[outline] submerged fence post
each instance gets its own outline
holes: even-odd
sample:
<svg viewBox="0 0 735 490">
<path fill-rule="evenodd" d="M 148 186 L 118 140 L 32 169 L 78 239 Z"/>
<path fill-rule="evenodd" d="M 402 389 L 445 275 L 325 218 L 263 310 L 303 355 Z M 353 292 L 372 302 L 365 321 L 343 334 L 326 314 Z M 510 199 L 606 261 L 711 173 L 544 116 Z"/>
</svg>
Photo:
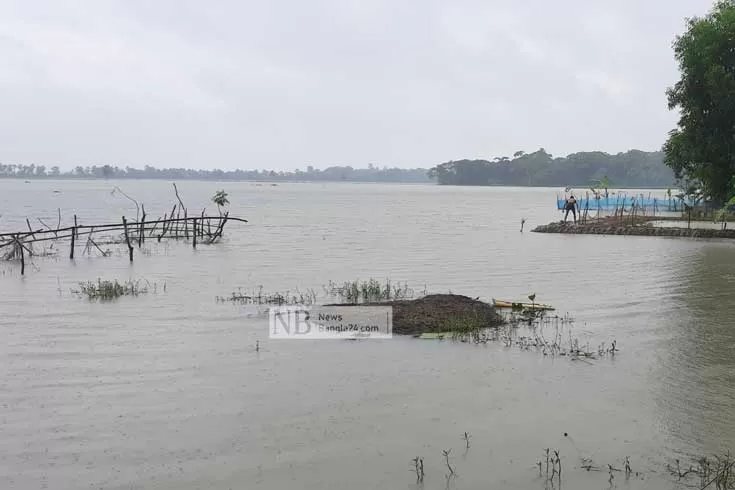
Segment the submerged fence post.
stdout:
<svg viewBox="0 0 735 490">
<path fill-rule="evenodd" d="M 125 239 L 129 250 L 129 256 L 130 262 L 133 262 L 133 248 L 130 242 L 127 223 L 126 218 L 123 216 L 122 218 L 124 230 Z"/>
<path fill-rule="evenodd" d="M 143 204 L 142 206 L 142 217 L 139 226 L 138 246 L 139 248 L 141 247 L 143 242 L 144 242 L 144 232 L 145 228 L 144 227 L 146 215 L 145 208 Z"/>
<path fill-rule="evenodd" d="M 72 229 L 71 238 L 70 254 L 69 258 L 72 260 L 74 259 L 75 243 L 75 238 L 77 233 L 77 229 L 75 225 Z M 76 221 L 76 216 L 75 218 L 75 223 Z"/>
<path fill-rule="evenodd" d="M 16 247 L 20 249 L 21 269 L 21 275 L 24 275 L 25 267 L 24 251 L 24 247 L 20 241 L 19 239 L 19 235 L 17 233 L 15 236 L 15 243 Z"/>
<path fill-rule="evenodd" d="M 192 244 L 193 242 L 193 248 L 196 249 L 197 233 L 197 220 L 195 217 L 193 220 L 193 239 Z"/>
</svg>

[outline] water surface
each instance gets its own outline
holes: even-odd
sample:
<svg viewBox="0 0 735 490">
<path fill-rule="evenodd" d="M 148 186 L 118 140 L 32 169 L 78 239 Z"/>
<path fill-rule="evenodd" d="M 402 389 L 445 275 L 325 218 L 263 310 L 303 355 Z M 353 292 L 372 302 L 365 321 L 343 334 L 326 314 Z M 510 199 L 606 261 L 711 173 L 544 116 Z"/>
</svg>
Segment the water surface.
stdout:
<svg viewBox="0 0 735 490">
<path fill-rule="evenodd" d="M 607 473 L 580 470 L 580 457 L 621 467 L 625 455 L 645 478 L 629 481 L 629 488 L 673 488 L 665 464 L 735 447 L 734 334 L 728 319 L 735 302 L 735 249 L 730 242 L 675 238 L 533 234 L 529 229 L 561 217 L 555 207 L 556 189 L 483 188 L 374 184 L 279 184 L 185 182 L 177 185 L 189 209 L 216 211 L 209 199 L 220 187 L 229 192 L 231 215 L 248 218 L 249 223 L 228 223 L 222 243 L 197 248 L 169 242 L 146 243 L 131 265 L 123 249 L 106 258 L 78 256 L 72 263 L 63 249 L 57 257 L 35 258 L 21 278 L 17 264 L 0 262 L 0 488 L 229 489 L 415 488 L 409 460 L 417 456 L 425 458 L 425 488 L 544 488 L 535 465 L 547 447 L 560 449 L 566 489 L 608 488 Z M 594 346 L 615 339 L 621 351 L 616 357 L 585 364 L 493 344 L 478 345 L 400 338 L 381 341 L 278 341 L 268 339 L 267 320 L 248 317 L 246 307 L 215 302 L 238 288 L 290 291 L 372 276 L 407 282 L 416 289 L 519 300 L 531 293 L 577 318 L 573 333 Z M 157 181 L 0 182 L 0 229 L 11 232 L 42 221 L 55 225 L 60 208 L 63 224 L 115 222 L 136 216 L 135 205 L 111 189 L 115 184 L 144 205 L 150 217 L 168 212 L 176 200 L 169 183 Z M 97 279 L 143 279 L 159 285 L 154 293 L 101 305 L 71 295 L 78 282 Z M 446 482 L 441 450 L 449 449 L 458 477 Z M 471 433 L 469 451 L 461 435 Z"/>
</svg>

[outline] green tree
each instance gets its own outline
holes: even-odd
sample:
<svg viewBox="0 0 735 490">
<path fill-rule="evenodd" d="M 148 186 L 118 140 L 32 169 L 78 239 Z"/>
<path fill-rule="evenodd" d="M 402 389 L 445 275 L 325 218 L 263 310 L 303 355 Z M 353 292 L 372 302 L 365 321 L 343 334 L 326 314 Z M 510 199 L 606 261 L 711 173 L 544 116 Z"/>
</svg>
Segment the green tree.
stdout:
<svg viewBox="0 0 735 490">
<path fill-rule="evenodd" d="M 675 85 L 667 90 L 668 105 L 670 110 L 678 108 L 680 112 L 678 127 L 671 131 L 663 149 L 665 154 L 664 163 L 674 171 L 677 178 L 698 182 L 708 197 L 719 203 L 727 202 L 732 194 L 735 171 L 735 67 L 735 0 L 719 0 L 705 17 L 688 19 L 686 31 L 675 39 L 673 46 L 681 77 Z"/>
<path fill-rule="evenodd" d="M 217 205 L 220 216 L 222 213 L 221 208 L 229 204 L 228 195 L 224 190 L 220 190 L 215 193 L 215 195 L 210 199 Z"/>
</svg>

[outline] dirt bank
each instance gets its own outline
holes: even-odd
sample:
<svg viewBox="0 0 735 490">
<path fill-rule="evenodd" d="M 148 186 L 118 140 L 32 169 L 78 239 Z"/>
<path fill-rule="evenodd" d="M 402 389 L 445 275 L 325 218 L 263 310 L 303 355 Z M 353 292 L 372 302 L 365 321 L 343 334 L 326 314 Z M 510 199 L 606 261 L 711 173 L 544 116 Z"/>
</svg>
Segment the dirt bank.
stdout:
<svg viewBox="0 0 735 490">
<path fill-rule="evenodd" d="M 607 223 L 603 222 L 593 222 L 586 224 L 581 224 L 554 222 L 549 224 L 536 227 L 532 232 L 543 233 L 584 234 L 613 235 L 656 236 L 699 238 L 722 238 L 735 239 L 735 230 L 730 230 L 672 227 L 655 227 L 645 223 L 636 225 Z"/>
<path fill-rule="evenodd" d="M 393 310 L 393 334 L 411 335 L 429 332 L 440 332 L 452 330 L 453 328 L 471 325 L 481 325 L 485 327 L 497 327 L 503 324 L 503 320 L 492 305 L 466 296 L 453 294 L 435 294 L 412 300 L 389 301 L 373 303 L 366 303 L 354 306 L 391 306 Z M 342 304 L 330 306 L 350 306 Z"/>
</svg>

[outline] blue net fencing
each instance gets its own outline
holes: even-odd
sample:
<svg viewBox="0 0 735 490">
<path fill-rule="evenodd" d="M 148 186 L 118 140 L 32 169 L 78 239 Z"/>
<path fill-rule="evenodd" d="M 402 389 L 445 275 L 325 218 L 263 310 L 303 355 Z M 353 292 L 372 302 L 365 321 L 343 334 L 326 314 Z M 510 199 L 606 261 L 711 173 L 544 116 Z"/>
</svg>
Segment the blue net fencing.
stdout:
<svg viewBox="0 0 735 490">
<path fill-rule="evenodd" d="M 588 192 L 581 196 L 575 196 L 580 210 L 608 210 L 623 209 L 627 210 L 633 207 L 662 212 L 670 211 L 675 212 L 684 210 L 684 204 L 691 206 L 695 205 L 692 199 L 682 200 L 676 197 L 646 195 L 642 194 L 631 194 L 617 193 L 606 196 L 604 194 L 597 198 Z M 563 210 L 564 208 L 568 195 L 563 196 L 557 195 L 557 209 Z"/>
</svg>

